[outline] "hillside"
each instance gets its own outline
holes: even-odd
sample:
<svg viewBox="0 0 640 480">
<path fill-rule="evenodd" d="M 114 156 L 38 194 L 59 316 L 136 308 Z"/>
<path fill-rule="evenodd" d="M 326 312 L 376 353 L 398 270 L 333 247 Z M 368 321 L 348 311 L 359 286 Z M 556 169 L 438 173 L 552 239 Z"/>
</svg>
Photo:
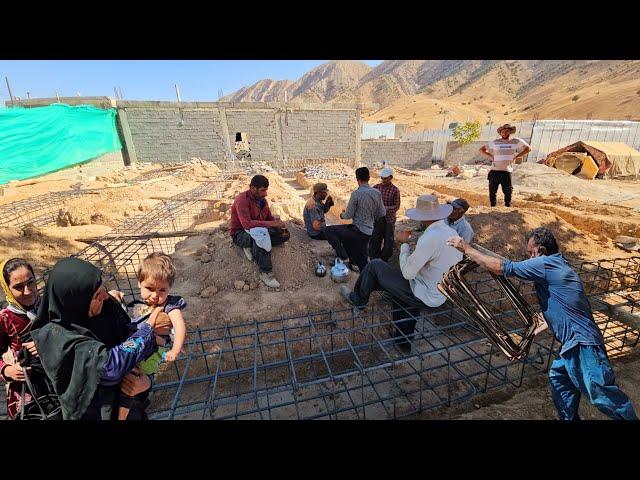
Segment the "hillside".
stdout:
<svg viewBox="0 0 640 480">
<path fill-rule="evenodd" d="M 298 81 L 284 80 L 277 81 L 271 80 L 261 80 L 248 87 L 244 87 L 236 92 L 221 99 L 222 101 L 245 102 L 252 102 L 256 101 L 269 102 L 284 101 L 284 91 L 287 90 L 287 100 L 295 102 L 309 102 L 322 103 L 330 101 L 343 92 L 355 89 L 359 83 L 361 78 L 371 71 L 372 67 L 362 62 L 356 61 L 332 61 L 323 64 L 311 70 L 302 76 Z"/>
<path fill-rule="evenodd" d="M 509 122 L 539 118 L 578 119 L 590 118 L 607 119 L 640 119 L 640 61 L 582 60 L 394 60 L 383 62 L 374 68 L 358 61 L 332 61 L 314 68 L 295 82 L 285 81 L 262 80 L 225 98 L 234 101 L 283 101 L 285 87 L 291 102 L 342 102 L 377 103 L 382 109 L 364 113 L 365 122 L 392 121 L 408 124 L 410 130 L 435 129 L 454 121 L 463 121 L 469 118 L 479 120 L 483 123 Z"/>
</svg>

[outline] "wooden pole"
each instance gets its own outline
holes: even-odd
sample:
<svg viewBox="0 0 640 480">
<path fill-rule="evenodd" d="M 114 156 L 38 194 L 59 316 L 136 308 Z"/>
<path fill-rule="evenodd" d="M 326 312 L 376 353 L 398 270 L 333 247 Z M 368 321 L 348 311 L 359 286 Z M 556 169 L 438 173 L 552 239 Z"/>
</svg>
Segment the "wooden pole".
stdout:
<svg viewBox="0 0 640 480">
<path fill-rule="evenodd" d="M 200 231 L 190 230 L 182 230 L 184 231 L 168 232 L 154 232 L 138 235 L 125 235 L 118 237 L 108 237 L 108 240 L 119 239 L 135 240 L 139 239 L 144 240 L 144 239 L 159 238 L 187 237 L 205 235 L 213 233 L 213 230 L 204 230 Z M 91 244 L 91 243 L 105 239 L 104 237 L 84 237 L 75 239 L 75 241 Z"/>
<path fill-rule="evenodd" d="M 12 105 L 14 101 L 15 101 L 13 96 L 9 81 L 7 76 L 5 76 L 5 79 L 8 91 L 12 103 Z"/>
</svg>

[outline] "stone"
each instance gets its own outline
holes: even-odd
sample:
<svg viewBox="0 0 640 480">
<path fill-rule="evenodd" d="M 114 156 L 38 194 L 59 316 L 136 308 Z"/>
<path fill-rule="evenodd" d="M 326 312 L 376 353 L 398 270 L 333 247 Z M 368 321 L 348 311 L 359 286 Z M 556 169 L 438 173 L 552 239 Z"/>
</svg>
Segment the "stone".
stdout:
<svg viewBox="0 0 640 480">
<path fill-rule="evenodd" d="M 196 251 L 196 255 L 201 255 L 208 252 L 207 251 L 208 249 L 206 245 L 201 245 Z"/>
<path fill-rule="evenodd" d="M 212 256 L 210 254 L 206 253 L 205 253 L 200 257 L 200 261 L 203 263 L 207 263 L 211 261 L 212 260 Z"/>
<path fill-rule="evenodd" d="M 234 281 L 234 288 L 238 290 L 242 290 L 244 288 L 245 282 L 241 280 L 238 280 Z"/>
<path fill-rule="evenodd" d="M 209 286 L 211 287 L 207 287 L 201 291 L 199 296 L 202 298 L 209 298 L 213 296 L 218 292 L 218 288 L 215 286 Z"/>
<path fill-rule="evenodd" d="M 251 287 L 247 284 L 244 284 L 243 289 L 244 291 L 248 291 L 250 288 Z"/>
</svg>

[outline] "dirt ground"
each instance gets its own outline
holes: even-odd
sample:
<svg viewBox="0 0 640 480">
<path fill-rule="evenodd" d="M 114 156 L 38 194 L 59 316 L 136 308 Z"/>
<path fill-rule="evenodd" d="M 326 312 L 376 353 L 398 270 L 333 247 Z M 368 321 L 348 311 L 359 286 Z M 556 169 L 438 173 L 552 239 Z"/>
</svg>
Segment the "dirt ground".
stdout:
<svg viewBox="0 0 640 480">
<path fill-rule="evenodd" d="M 304 314 L 311 310 L 346 306 L 338 292 L 338 287 L 329 277 L 319 278 L 312 274 L 318 261 L 330 268 L 335 255 L 328 242 L 311 240 L 306 234 L 302 220 L 302 210 L 313 182 L 326 181 L 336 204 L 328 216 L 329 223 L 340 223 L 337 214 L 346 206 L 350 194 L 357 186 L 352 167 L 327 164 L 287 178 L 269 171 L 269 201 L 273 213 L 282 217 L 291 233 L 290 241 L 272 250 L 274 273 L 282 286 L 276 291 L 259 282 L 257 266 L 245 258 L 242 250 L 233 244 L 227 230 L 231 205 L 236 195 L 248 188 L 250 176 L 240 175 L 227 181 L 221 197 L 210 201 L 212 213 L 190 227 L 202 231 L 202 235 L 192 236 L 177 244 L 173 256 L 178 274 L 173 290 L 187 299 L 186 321 L 190 327 L 202 327 L 240 321 Z M 471 205 L 467 217 L 475 231 L 477 243 L 502 255 L 515 259 L 523 258 L 525 250 L 524 232 L 538 226 L 547 226 L 556 234 L 563 254 L 572 259 L 594 259 L 627 257 L 633 254 L 616 247 L 613 241 L 617 235 L 640 236 L 640 189 L 636 182 L 588 181 L 565 175 L 539 165 L 520 165 L 514 174 L 514 198 L 512 208 L 489 208 L 486 176 L 461 179 L 444 177 L 443 171 L 395 172 L 394 181 L 402 193 L 397 230 L 412 229 L 418 226 L 405 217 L 406 209 L 414 207 L 416 196 L 427 193 L 436 194 L 442 202 L 458 197 L 465 197 Z M 162 199 L 186 192 L 219 175 L 219 170 L 210 163 L 195 160 L 184 166 L 147 165 L 86 175 L 79 180 L 77 171 L 66 180 L 62 172 L 39 178 L 37 182 L 10 186 L 0 198 L 0 206 L 55 191 L 69 190 L 80 181 L 82 189 L 102 189 L 97 193 L 62 202 L 54 212 L 52 224 L 42 227 L 6 227 L 0 242 L 0 257 L 24 256 L 34 263 L 37 272 L 41 273 L 60 259 L 79 251 L 87 245 L 86 239 L 106 234 L 123 221 L 144 213 L 162 203 Z M 457 406 L 429 413 L 423 418 L 555 418 L 546 380 L 537 379 L 525 389 L 496 392 L 474 399 L 471 405 Z M 621 384 L 637 403 L 640 399 L 637 357 L 617 361 L 616 368 Z M 585 417 L 600 415 L 585 405 Z M 371 184 L 378 183 L 378 174 L 373 169 Z M 349 284 L 353 285 L 357 275 L 351 274 Z"/>
</svg>

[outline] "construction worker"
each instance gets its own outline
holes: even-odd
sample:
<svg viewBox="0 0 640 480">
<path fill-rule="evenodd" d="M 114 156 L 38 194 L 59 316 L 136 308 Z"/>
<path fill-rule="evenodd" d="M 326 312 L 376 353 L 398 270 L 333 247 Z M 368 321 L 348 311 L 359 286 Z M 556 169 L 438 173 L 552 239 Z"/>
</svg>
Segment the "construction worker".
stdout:
<svg viewBox="0 0 640 480">
<path fill-rule="evenodd" d="M 373 233 L 369 243 L 369 256 L 371 259 L 380 258 L 385 261 L 389 260 L 393 253 L 394 237 L 396 218 L 396 214 L 400 207 L 401 198 L 399 189 L 392 183 L 393 177 L 393 169 L 386 167 L 380 171 L 381 182 L 373 187 L 381 192 L 382 200 L 386 210 L 386 215 L 376 220 Z"/>
<path fill-rule="evenodd" d="M 446 244 L 448 238 L 456 232 L 443 221 L 449 216 L 452 210 L 452 205 L 439 205 L 437 197 L 433 195 L 421 195 L 416 202 L 416 208 L 406 210 L 406 215 L 411 219 L 421 222 L 425 229 L 418 239 L 415 250 L 411 254 L 408 242 L 412 231 L 400 231 L 396 237 L 401 246 L 399 259 L 400 269 L 394 267 L 380 259 L 374 259 L 362 270 L 352 292 L 345 284 L 340 289 L 340 294 L 357 309 L 364 309 L 372 291 L 379 290 L 387 292 L 392 298 L 394 303 L 392 336 L 396 338 L 396 343 L 402 352 L 410 352 L 418 315 L 421 309 L 440 307 L 447 299 L 437 288 L 445 272 L 462 259 L 462 254 Z"/>
<path fill-rule="evenodd" d="M 458 235 L 464 239 L 466 243 L 471 243 L 474 236 L 474 232 L 471 226 L 464 216 L 470 207 L 466 199 L 458 198 L 454 200 L 446 203 L 452 205 L 453 209 L 447 220 L 448 225 L 456 231 Z"/>
<path fill-rule="evenodd" d="M 262 175 L 255 175 L 251 180 L 249 189 L 239 194 L 233 202 L 229 224 L 229 232 L 235 244 L 243 248 L 245 255 L 250 261 L 255 260 L 260 270 L 260 278 L 264 284 L 271 288 L 279 288 L 280 284 L 275 277 L 272 271 L 271 253 L 271 247 L 281 245 L 291 237 L 285 227 L 285 223 L 275 216 L 271 214 L 266 197 L 269 185 L 268 179 Z"/>
<path fill-rule="evenodd" d="M 353 219 L 350 225 L 334 225 L 325 227 L 325 235 L 339 257 L 347 266 L 353 270 L 361 271 L 368 262 L 368 243 L 373 232 L 375 220 L 386 215 L 386 211 L 382 201 L 381 193 L 369 185 L 370 173 L 367 167 L 360 167 L 355 171 L 358 188 L 352 192 L 346 209 L 340 215 L 340 219 Z"/>
<path fill-rule="evenodd" d="M 326 183 L 317 183 L 312 187 L 313 195 L 307 201 L 303 210 L 303 218 L 308 235 L 313 239 L 320 240 L 327 240 L 324 231 L 326 227 L 325 215 L 334 204 L 332 197 L 328 195 L 328 188 Z"/>
<path fill-rule="evenodd" d="M 490 205 L 495 208 L 497 201 L 496 195 L 499 186 L 501 186 L 504 197 L 504 203 L 506 207 L 510 207 L 513 189 L 511 178 L 511 173 L 513 170 L 513 164 L 518 159 L 523 157 L 531 151 L 530 145 L 518 137 L 508 138 L 516 132 L 516 127 L 509 124 L 505 124 L 496 129 L 501 138 L 489 142 L 480 148 L 480 153 L 488 157 L 493 161 L 488 176 Z"/>
<path fill-rule="evenodd" d="M 549 375 L 552 397 L 560 418 L 564 420 L 577 420 L 579 403 L 582 394 L 587 395 L 591 403 L 606 415 L 614 419 L 637 420 L 637 416 L 629 399 L 615 383 L 615 377 L 607 355 L 602 334 L 596 324 L 580 278 L 561 255 L 554 235 L 546 228 L 540 226 L 527 234 L 527 252 L 530 259 L 516 262 L 483 254 L 469 245 L 460 237 L 452 237 L 446 242 L 495 275 L 514 276 L 525 281 L 533 281 L 545 321 L 562 345 L 558 357 L 551 365 Z"/>
</svg>

